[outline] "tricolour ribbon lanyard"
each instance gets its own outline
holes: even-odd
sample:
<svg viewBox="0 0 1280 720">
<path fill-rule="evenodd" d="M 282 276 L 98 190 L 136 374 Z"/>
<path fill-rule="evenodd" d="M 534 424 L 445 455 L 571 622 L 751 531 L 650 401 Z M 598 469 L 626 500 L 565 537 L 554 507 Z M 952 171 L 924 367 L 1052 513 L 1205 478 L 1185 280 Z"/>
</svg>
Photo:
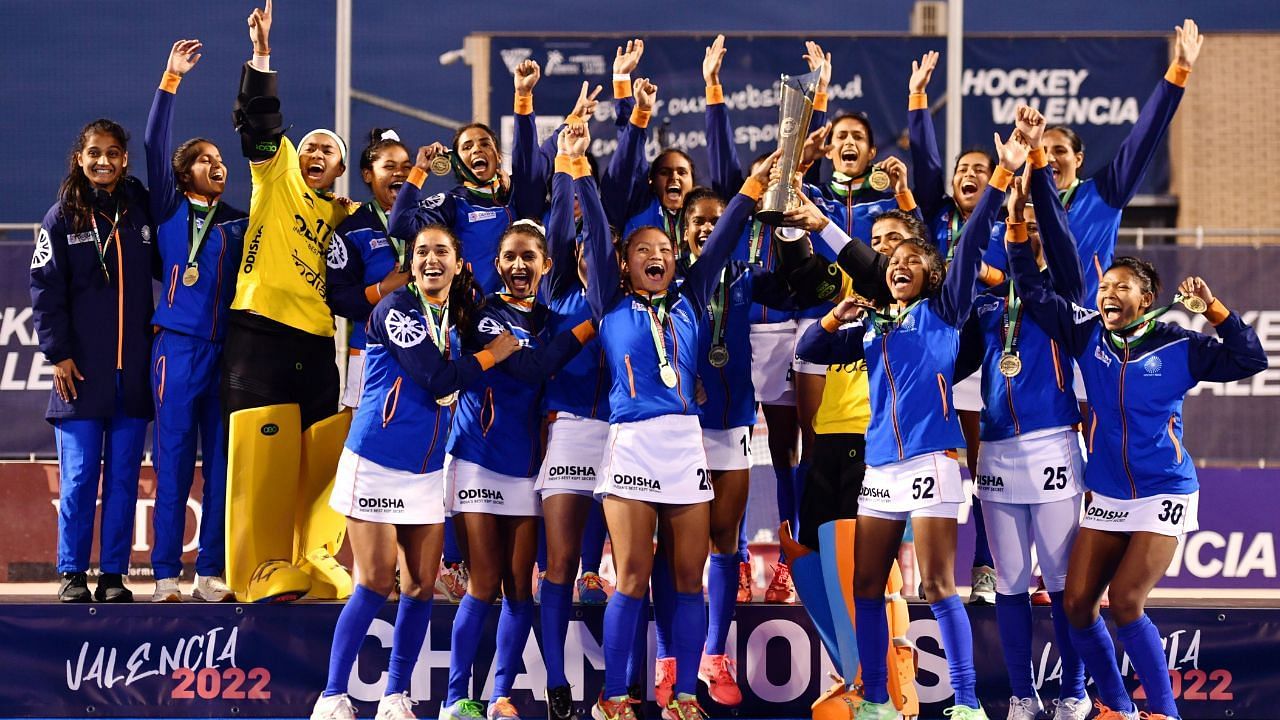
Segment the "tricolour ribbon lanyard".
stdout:
<svg viewBox="0 0 1280 720">
<path fill-rule="evenodd" d="M 1081 183 L 1080 179 L 1078 177 L 1073 180 L 1071 185 L 1067 190 L 1061 191 L 1059 197 L 1065 211 L 1066 210 L 1070 210 L 1072 200 Z"/>
<path fill-rule="evenodd" d="M 106 253 L 113 238 L 119 244 L 118 233 L 118 225 L 120 217 L 120 209 L 118 204 L 117 204 L 111 228 L 105 241 L 99 231 L 97 220 L 97 211 L 92 211 L 91 216 L 95 238 L 95 246 L 97 250 L 103 275 L 105 280 L 110 284 L 110 278 L 105 259 Z"/>
<path fill-rule="evenodd" d="M 447 297 L 441 309 L 441 315 L 438 326 L 434 310 L 434 306 L 427 302 L 415 284 L 411 283 L 409 286 L 412 293 L 418 300 L 421 305 L 428 332 L 433 342 L 446 361 L 450 359 L 449 320 L 449 306 Z M 437 404 L 443 407 L 453 405 L 459 395 L 458 390 L 436 399 Z"/>
<path fill-rule="evenodd" d="M 649 328 L 658 358 L 659 375 L 664 384 L 669 388 L 676 387 L 677 374 L 670 364 L 666 350 L 664 328 L 669 313 L 667 307 L 668 295 L 656 299 L 650 298 L 646 306 L 650 321 Z"/>
<path fill-rule="evenodd" d="M 879 313 L 877 312 L 873 314 L 873 323 L 877 331 L 882 334 L 886 334 L 901 323 L 902 319 L 906 317 L 924 298 L 919 298 L 895 313 L 891 307 L 889 313 Z"/>
<path fill-rule="evenodd" d="M 220 202 L 216 201 L 205 209 L 204 215 L 200 217 L 200 210 L 193 204 L 192 208 L 196 215 L 192 220 L 191 233 L 192 237 L 190 245 L 188 258 L 182 278 L 183 284 L 187 286 L 192 286 L 198 281 L 199 277 L 197 258 L 209 229 L 213 223 L 214 214 Z"/>
<path fill-rule="evenodd" d="M 750 233 L 748 255 L 748 263 L 757 265 L 761 263 L 761 256 L 763 240 L 765 233 L 765 229 L 764 224 L 757 220 L 753 220 Z"/>
<path fill-rule="evenodd" d="M 955 250 L 958 244 L 958 239 L 965 223 L 960 218 L 959 208 L 955 208 L 952 213 L 949 221 L 947 245 L 946 262 L 948 265 L 952 262 Z"/>
<path fill-rule="evenodd" d="M 1130 331 L 1158 318 L 1168 312 L 1177 304 L 1196 305 L 1197 295 L 1186 298 L 1180 294 L 1175 294 L 1173 301 L 1169 304 L 1149 311 L 1117 331 L 1110 332 L 1111 339 L 1117 348 L 1138 345 L 1154 327 L 1154 322 L 1128 337 L 1124 335 Z M 1203 312 L 1203 309 L 1198 310 L 1188 307 L 1194 312 Z M 1201 299 L 1198 304 L 1204 304 Z"/>
<path fill-rule="evenodd" d="M 471 169 L 467 166 L 458 153 L 447 151 L 453 168 L 462 178 L 468 192 L 479 196 L 496 198 L 501 184 L 500 174 L 495 173 L 494 177 L 487 183 L 480 180 Z"/>
<path fill-rule="evenodd" d="M 1022 301 L 1017 295 L 1014 283 L 1010 279 L 1006 306 L 1002 321 L 1002 330 L 1004 337 L 1003 351 L 998 364 L 998 369 L 1004 377 L 1012 378 L 1019 374 L 1022 368 L 1022 364 L 1018 351 L 1018 339 L 1021 321 Z"/>
<path fill-rule="evenodd" d="M 728 361 L 728 353 L 724 343 L 726 310 L 728 302 L 727 266 L 721 270 L 719 281 L 712 296 L 710 307 L 712 318 L 712 339 L 708 357 L 710 364 L 715 367 L 724 367 Z"/>
<path fill-rule="evenodd" d="M 395 252 L 397 262 L 396 266 L 399 267 L 404 263 L 404 242 L 397 238 L 393 237 L 389 231 L 388 217 L 379 204 L 375 200 L 368 203 L 380 221 L 383 230 L 388 241 Z"/>
</svg>

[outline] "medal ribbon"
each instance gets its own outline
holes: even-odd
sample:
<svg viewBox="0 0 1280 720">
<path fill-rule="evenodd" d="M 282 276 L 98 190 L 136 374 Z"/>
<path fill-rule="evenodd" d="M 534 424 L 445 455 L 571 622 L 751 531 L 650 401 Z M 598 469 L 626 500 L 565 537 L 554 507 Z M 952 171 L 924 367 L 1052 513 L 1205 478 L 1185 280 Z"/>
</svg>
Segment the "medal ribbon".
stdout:
<svg viewBox="0 0 1280 720">
<path fill-rule="evenodd" d="M 215 202 L 208 206 L 203 218 L 197 217 L 192 218 L 192 238 L 187 267 L 196 267 L 196 258 L 203 244 L 205 238 L 210 227 L 219 202 Z M 200 213 L 196 206 L 192 205 L 193 212 Z"/>
<path fill-rule="evenodd" d="M 869 188 L 870 171 L 860 181 L 855 183 L 858 179 L 838 171 L 833 171 L 830 186 L 833 192 L 837 195 L 843 198 L 849 195 L 858 193 Z"/>
<path fill-rule="evenodd" d="M 449 356 L 449 307 L 447 299 L 442 307 L 441 314 L 438 327 L 435 315 L 434 308 L 422 295 L 416 285 L 411 283 L 409 287 L 411 292 L 418 300 L 422 307 L 428 331 L 433 343 L 447 360 Z"/>
<path fill-rule="evenodd" d="M 113 239 L 118 243 L 118 224 L 120 217 L 120 211 L 119 204 L 117 204 L 111 228 L 105 241 L 103 240 L 98 227 L 96 210 L 91 214 L 91 218 L 95 237 L 95 246 L 98 252 L 101 268 L 105 279 L 110 282 L 109 274 L 105 261 L 105 255 Z"/>
<path fill-rule="evenodd" d="M 386 214 L 376 200 L 371 200 L 368 205 L 379 219 L 382 228 L 388 241 L 392 247 L 396 255 L 396 266 L 399 267 L 404 263 L 404 242 L 401 240 L 392 236 L 389 231 L 388 218 Z"/>
<path fill-rule="evenodd" d="M 886 334 L 901 323 L 902 319 L 906 317 L 924 298 L 918 298 L 907 306 L 894 314 L 892 310 L 888 313 L 881 313 L 877 312 L 873 313 L 873 323 L 876 330 L 882 334 Z"/>
<path fill-rule="evenodd" d="M 711 346 L 724 346 L 725 314 L 728 301 L 728 287 L 726 281 L 727 267 L 722 269 L 718 283 L 710 303 L 710 308 L 712 315 L 712 325 L 713 331 Z"/>
<path fill-rule="evenodd" d="M 949 221 L 949 225 L 947 243 L 947 250 L 945 260 L 948 265 L 952 262 L 960 234 L 964 225 L 960 218 L 959 209 L 955 208 L 952 213 Z"/>
<path fill-rule="evenodd" d="M 665 336 L 664 332 L 665 324 L 668 315 L 667 302 L 670 294 L 656 299 L 650 298 L 646 305 L 650 321 L 649 326 L 657 355 L 659 369 L 669 366 L 665 345 Z"/>
<path fill-rule="evenodd" d="M 1184 297 L 1180 294 L 1175 294 L 1173 301 L 1169 304 L 1149 311 L 1117 331 L 1109 333 L 1115 346 L 1120 348 L 1137 345 L 1155 327 L 1153 321 L 1166 313 L 1181 302 Z M 1141 328 L 1130 337 L 1124 335 L 1135 328 Z M 1149 323 L 1148 327 L 1140 327 Z"/>
<path fill-rule="evenodd" d="M 1003 317 L 1004 346 L 1003 351 L 1004 355 L 1016 355 L 1021 316 L 1022 300 L 1017 296 L 1014 283 L 1010 280 L 1006 307 Z"/>
<path fill-rule="evenodd" d="M 764 224 L 757 220 L 753 220 L 749 238 L 748 263 L 757 265 L 761 264 L 761 253 L 765 229 Z"/>
<path fill-rule="evenodd" d="M 1065 210 L 1070 210 L 1071 203 L 1076 192 L 1081 182 L 1079 178 L 1077 177 L 1068 189 L 1060 193 L 1060 199 Z"/>
</svg>

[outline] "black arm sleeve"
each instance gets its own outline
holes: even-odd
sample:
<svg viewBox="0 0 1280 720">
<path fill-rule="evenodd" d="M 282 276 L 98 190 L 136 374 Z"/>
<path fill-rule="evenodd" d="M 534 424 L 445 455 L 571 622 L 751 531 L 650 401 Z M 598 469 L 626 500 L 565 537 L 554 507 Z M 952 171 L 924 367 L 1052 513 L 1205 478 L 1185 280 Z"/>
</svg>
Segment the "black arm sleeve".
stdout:
<svg viewBox="0 0 1280 720">
<path fill-rule="evenodd" d="M 240 134 L 243 154 L 252 162 L 261 162 L 271 158 L 278 152 L 280 139 L 284 133 L 283 117 L 281 113 L 277 89 L 277 73 L 262 72 L 245 63 L 242 69 L 239 93 L 233 111 L 233 120 L 236 131 Z"/>
</svg>

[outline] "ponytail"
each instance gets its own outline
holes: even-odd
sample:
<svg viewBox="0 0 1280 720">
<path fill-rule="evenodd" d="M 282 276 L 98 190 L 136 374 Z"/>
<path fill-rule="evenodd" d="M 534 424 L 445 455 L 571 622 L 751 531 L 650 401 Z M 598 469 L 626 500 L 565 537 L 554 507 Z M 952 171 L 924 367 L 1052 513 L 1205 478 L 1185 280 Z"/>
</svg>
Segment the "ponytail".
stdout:
<svg viewBox="0 0 1280 720">
<path fill-rule="evenodd" d="M 476 317 L 485 304 L 485 299 L 483 289 L 476 280 L 469 263 L 464 263 L 452 280 L 449 291 L 449 305 L 460 340 L 469 337 L 475 330 Z"/>
</svg>

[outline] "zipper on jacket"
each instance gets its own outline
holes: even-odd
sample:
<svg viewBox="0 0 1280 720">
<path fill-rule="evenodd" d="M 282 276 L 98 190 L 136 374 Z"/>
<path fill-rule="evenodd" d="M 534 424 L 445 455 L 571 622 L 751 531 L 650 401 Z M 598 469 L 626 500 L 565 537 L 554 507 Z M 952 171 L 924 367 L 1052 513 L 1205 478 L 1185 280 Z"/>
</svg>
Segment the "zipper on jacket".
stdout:
<svg viewBox="0 0 1280 720">
<path fill-rule="evenodd" d="M 884 358 L 884 364 L 887 380 L 888 378 L 891 394 L 891 418 L 898 449 L 899 460 L 904 459 L 904 454 L 902 440 L 899 427 L 897 412 L 897 404 L 896 387 L 889 359 L 888 350 L 888 341 L 889 333 L 886 331 L 882 338 L 882 351 Z"/>
<path fill-rule="evenodd" d="M 1131 498 L 1135 499 L 1138 497 L 1136 487 L 1129 464 L 1127 449 L 1127 419 L 1124 404 L 1124 379 L 1130 355 L 1130 348 L 1126 342 L 1123 362 L 1120 369 L 1119 388 L 1119 413 L 1122 426 L 1122 439 L 1121 458 L 1131 490 Z"/>
<path fill-rule="evenodd" d="M 382 427 L 386 428 L 389 423 L 394 416 L 398 403 L 398 398 L 402 382 L 402 377 L 397 377 L 384 400 L 382 411 Z"/>
<path fill-rule="evenodd" d="M 624 356 L 624 361 L 631 398 L 636 398 L 636 390 L 633 372 L 629 354 L 624 355 Z"/>
</svg>

